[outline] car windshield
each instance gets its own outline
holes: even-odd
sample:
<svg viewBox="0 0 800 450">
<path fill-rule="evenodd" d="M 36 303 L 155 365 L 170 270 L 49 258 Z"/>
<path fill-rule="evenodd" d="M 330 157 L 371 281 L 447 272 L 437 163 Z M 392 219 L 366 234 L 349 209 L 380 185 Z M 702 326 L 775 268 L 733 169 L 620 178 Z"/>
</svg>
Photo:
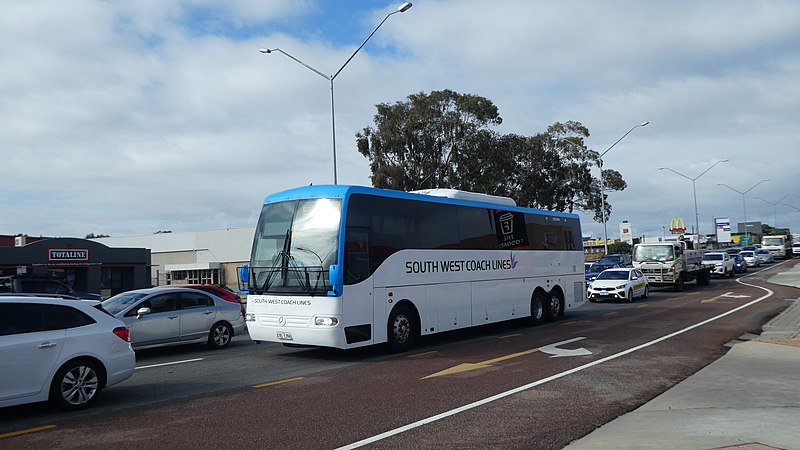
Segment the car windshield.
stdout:
<svg viewBox="0 0 800 450">
<path fill-rule="evenodd" d="M 705 254 L 702 259 L 705 261 L 719 261 L 723 260 L 723 255 L 721 254 Z"/>
<path fill-rule="evenodd" d="M 744 251 L 739 254 L 743 256 L 744 257 L 754 257 L 754 252 L 750 251 Z"/>
<path fill-rule="evenodd" d="M 596 264 L 592 264 L 588 269 L 587 267 L 586 273 L 598 273 L 603 271 L 603 269 L 600 265 Z"/>
<path fill-rule="evenodd" d="M 764 255 L 769 254 L 769 250 L 759 249 L 755 251 L 757 253 L 755 254 L 760 254 Z"/>
<path fill-rule="evenodd" d="M 599 274 L 596 280 L 627 280 L 629 276 L 627 271 L 610 270 L 606 270 Z"/>
<path fill-rule="evenodd" d="M 674 258 L 673 245 L 643 245 L 641 246 L 636 246 L 634 253 L 634 260 L 639 262 L 650 261 L 672 261 Z"/>
<path fill-rule="evenodd" d="M 609 256 L 605 256 L 601 258 L 598 262 L 598 263 L 603 264 L 616 264 L 620 262 L 621 261 L 621 257 L 617 255 L 611 255 Z"/>
<path fill-rule="evenodd" d="M 101 304 L 104 309 L 113 315 L 115 315 L 121 312 L 147 295 L 146 293 L 125 292 L 112 297 L 102 302 Z"/>
</svg>

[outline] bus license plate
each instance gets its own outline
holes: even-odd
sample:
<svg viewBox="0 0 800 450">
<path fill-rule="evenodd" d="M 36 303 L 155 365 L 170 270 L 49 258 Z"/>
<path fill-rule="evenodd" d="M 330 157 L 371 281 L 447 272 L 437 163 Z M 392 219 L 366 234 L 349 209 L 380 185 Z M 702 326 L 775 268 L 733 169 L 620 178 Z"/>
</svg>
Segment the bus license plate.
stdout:
<svg viewBox="0 0 800 450">
<path fill-rule="evenodd" d="M 290 332 L 278 331 L 277 334 L 277 338 L 280 340 L 293 340 L 293 339 Z"/>
</svg>

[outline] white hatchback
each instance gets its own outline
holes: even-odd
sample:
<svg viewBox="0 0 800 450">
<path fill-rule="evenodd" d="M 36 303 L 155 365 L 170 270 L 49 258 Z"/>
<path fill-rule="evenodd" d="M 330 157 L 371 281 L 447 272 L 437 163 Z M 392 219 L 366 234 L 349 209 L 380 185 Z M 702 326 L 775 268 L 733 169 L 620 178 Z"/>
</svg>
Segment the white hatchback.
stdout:
<svg viewBox="0 0 800 450">
<path fill-rule="evenodd" d="M 130 344 L 128 330 L 124 323 L 103 310 L 98 301 L 78 300 L 67 300 L 59 298 L 22 296 L 0 296 L 0 407 L 48 400 L 65 409 L 81 409 L 93 403 L 104 388 L 126 380 L 133 374 L 135 367 L 135 356 Z"/>
<path fill-rule="evenodd" d="M 597 300 L 616 299 L 621 299 L 631 303 L 635 297 L 647 298 L 649 294 L 649 286 L 646 278 L 640 270 L 632 268 L 613 268 L 605 270 L 598 275 L 596 279 L 589 284 L 587 291 L 588 298 L 590 302 L 596 302 Z"/>
</svg>

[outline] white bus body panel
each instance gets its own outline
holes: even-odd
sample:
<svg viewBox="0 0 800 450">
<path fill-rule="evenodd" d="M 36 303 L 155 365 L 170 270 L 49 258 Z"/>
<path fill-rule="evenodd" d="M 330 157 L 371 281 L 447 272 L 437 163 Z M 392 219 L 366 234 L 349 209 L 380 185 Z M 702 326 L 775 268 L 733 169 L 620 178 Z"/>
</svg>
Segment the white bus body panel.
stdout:
<svg viewBox="0 0 800 450">
<path fill-rule="evenodd" d="M 420 331 L 422 335 L 530 316 L 530 297 L 538 287 L 548 292 L 558 286 L 564 294 L 564 311 L 578 308 L 585 303 L 585 287 L 582 251 L 443 250 L 404 250 L 391 255 L 370 278 L 358 284 L 345 286 L 341 297 L 309 297 L 270 295 L 252 295 L 248 297 L 247 312 L 256 314 L 255 322 L 247 322 L 252 340 L 336 347 L 345 349 L 386 342 L 388 317 L 396 304 L 403 301 L 411 302 L 420 314 Z M 371 325 L 372 339 L 347 345 L 345 327 Z M 338 318 L 338 326 L 319 326 L 314 324 L 314 319 L 321 316 Z M 278 332 L 290 333 L 292 340 L 278 339 Z"/>
</svg>

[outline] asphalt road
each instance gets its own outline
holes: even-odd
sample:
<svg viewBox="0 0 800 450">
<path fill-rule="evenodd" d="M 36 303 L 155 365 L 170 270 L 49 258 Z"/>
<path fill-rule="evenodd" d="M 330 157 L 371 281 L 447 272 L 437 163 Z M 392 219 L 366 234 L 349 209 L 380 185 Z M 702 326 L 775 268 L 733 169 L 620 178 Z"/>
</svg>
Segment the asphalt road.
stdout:
<svg viewBox="0 0 800 450">
<path fill-rule="evenodd" d="M 254 344 L 245 336 L 236 337 L 230 347 L 215 352 L 202 345 L 138 352 L 136 373 L 130 380 L 106 390 L 96 406 L 84 412 L 62 413 L 45 403 L 0 409 L 0 434 L 46 428 L 0 439 L 3 448 L 92 448 L 156 446 L 160 448 L 333 448 L 362 445 L 374 448 L 560 448 L 607 422 L 639 406 L 726 353 L 725 344 L 746 333 L 758 333 L 761 326 L 799 296 L 798 289 L 765 283 L 765 279 L 797 262 L 789 260 L 739 280 L 714 280 L 706 289 L 688 283 L 683 293 L 654 289 L 648 299 L 638 299 L 633 303 L 597 303 L 568 314 L 564 320 L 536 327 L 513 322 L 427 337 L 412 353 L 389 355 L 380 347 L 350 351 L 292 348 L 271 344 Z"/>
</svg>

